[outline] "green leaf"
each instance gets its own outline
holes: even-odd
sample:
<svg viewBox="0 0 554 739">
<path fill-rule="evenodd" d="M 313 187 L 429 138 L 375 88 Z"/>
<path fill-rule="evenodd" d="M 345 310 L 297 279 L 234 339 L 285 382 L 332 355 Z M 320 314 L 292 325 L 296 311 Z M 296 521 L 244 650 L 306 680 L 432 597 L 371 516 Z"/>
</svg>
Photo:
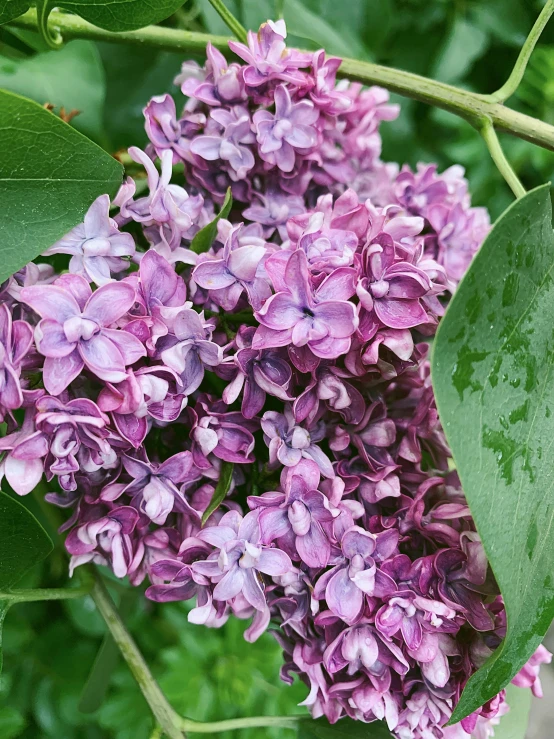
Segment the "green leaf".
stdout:
<svg viewBox="0 0 554 739">
<path fill-rule="evenodd" d="M 308 719 L 299 723 L 298 739 L 391 739 L 391 734 L 386 725 L 380 721 L 373 722 L 369 724 L 361 722 L 348 718 L 341 719 L 336 723 L 331 725 L 324 717 L 316 720 Z"/>
<path fill-rule="evenodd" d="M 225 498 L 230 488 L 233 474 L 234 464 L 230 462 L 223 461 L 221 467 L 220 476 L 211 500 L 202 517 L 202 526 L 219 506 Z"/>
<path fill-rule="evenodd" d="M 502 717 L 499 725 L 494 727 L 494 739 L 525 739 L 527 731 L 532 700 L 532 693 L 530 689 L 522 688 L 509 684 L 506 689 L 506 699 L 510 709 L 509 713 Z"/>
<path fill-rule="evenodd" d="M 32 566 L 46 557 L 53 549 L 52 541 L 46 532 L 34 516 L 21 503 L 0 491 L 0 590 L 6 590 L 16 583 Z"/>
<path fill-rule="evenodd" d="M 0 232 L 2 236 L 2 259 L 0 263 L 0 283 L 40 254 L 82 220 L 87 210 L 95 198 L 104 193 L 114 196 L 122 180 L 123 169 L 119 163 L 91 141 L 36 103 L 8 92 L 0 91 L 0 200 Z"/>
<path fill-rule="evenodd" d="M 55 7 L 65 9 L 78 15 L 93 24 L 109 31 L 126 31 L 138 29 L 151 24 L 155 24 L 169 17 L 183 4 L 181 0 L 120 0 L 52 0 L 46 3 L 50 10 Z M 27 0 L 0 0 L 0 24 L 6 23 L 28 10 L 32 3 Z"/>
<path fill-rule="evenodd" d="M 98 141 L 102 141 L 103 129 L 103 111 L 105 95 L 105 77 L 101 59 L 95 44 L 89 41 L 76 40 L 70 42 L 59 51 L 50 51 L 19 60 L 8 59 L 0 56 L 0 88 L 28 97 L 41 104 L 50 103 L 54 105 L 57 113 L 62 106 L 68 111 L 77 110 L 81 113 L 71 121 L 71 125 Z"/>
<path fill-rule="evenodd" d="M 208 224 L 199 231 L 194 237 L 190 246 L 191 250 L 198 254 L 205 252 L 211 247 L 217 235 L 217 224 L 221 218 L 227 218 L 232 207 L 232 201 L 231 190 L 229 187 L 225 196 L 224 202 L 217 216 Z"/>
<path fill-rule="evenodd" d="M 30 6 L 29 0 L 0 0 L 0 24 L 3 24 L 23 14 Z"/>
<path fill-rule="evenodd" d="M 149 98 L 171 88 L 173 80 L 179 71 L 183 60 L 183 54 L 155 50 L 155 49 L 103 43 L 98 43 L 98 47 L 106 73 L 106 101 L 104 127 L 109 138 L 112 150 L 128 147 L 131 143 L 137 146 L 144 146 L 147 142 L 144 121 L 143 109 Z"/>
<path fill-rule="evenodd" d="M 0 707 L 0 736 L 4 739 L 14 739 L 22 733 L 26 725 L 26 721 L 20 712 L 16 709 L 10 706 Z"/>
<path fill-rule="evenodd" d="M 437 79 L 446 82 L 453 82 L 462 78 L 471 68 L 473 64 L 485 51 L 488 45 L 488 35 L 477 26 L 472 25 L 462 17 L 457 17 L 451 31 L 445 42 L 442 51 L 437 58 L 432 76 Z"/>
<path fill-rule="evenodd" d="M 551 446 L 554 433 L 554 238 L 551 222 L 552 212 L 548 185 L 527 193 L 503 214 L 492 229 L 455 294 L 435 338 L 432 374 L 439 413 L 472 514 L 506 605 L 508 629 L 504 642 L 470 679 L 451 720 L 457 722 L 497 694 L 523 666 L 540 643 L 554 616 L 554 580 L 552 566 L 554 555 L 554 503 Z"/>
<path fill-rule="evenodd" d="M 312 41 L 317 48 L 324 47 L 329 54 L 366 59 L 368 55 L 363 45 L 348 26 L 337 27 L 328 23 L 323 15 L 311 11 L 298 0 L 285 0 L 284 13 L 288 32 L 294 36 Z"/>
</svg>

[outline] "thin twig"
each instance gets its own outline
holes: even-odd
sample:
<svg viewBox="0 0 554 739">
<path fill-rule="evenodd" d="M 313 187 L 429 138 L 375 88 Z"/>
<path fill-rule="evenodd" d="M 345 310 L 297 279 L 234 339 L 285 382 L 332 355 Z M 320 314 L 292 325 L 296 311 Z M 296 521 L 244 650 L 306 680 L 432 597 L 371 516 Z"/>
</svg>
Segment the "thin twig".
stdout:
<svg viewBox="0 0 554 739">
<path fill-rule="evenodd" d="M 484 117 L 490 119 L 496 129 L 510 134 L 550 150 L 554 150 L 554 126 L 491 101 L 489 97 L 458 88 L 405 71 L 351 59 L 344 59 L 338 73 L 339 77 L 360 81 L 365 84 L 377 84 L 401 95 L 444 109 L 465 119 L 478 129 Z M 114 43 L 129 43 L 145 47 L 193 52 L 204 51 L 208 42 L 229 55 L 228 38 L 158 26 L 148 26 L 140 30 L 114 33 L 100 29 L 76 16 L 53 11 L 48 21 L 68 40 L 74 38 L 89 38 Z M 14 26 L 36 30 L 37 24 L 36 10 L 30 10 L 10 23 Z"/>
<path fill-rule="evenodd" d="M 114 604 L 100 575 L 92 568 L 94 583 L 91 595 L 111 634 L 150 707 L 157 721 L 169 739 L 185 739 L 184 729 L 181 718 L 166 699 L 130 633 L 123 622 Z"/>
<path fill-rule="evenodd" d="M 505 155 L 493 125 L 490 119 L 484 119 L 479 129 L 482 136 L 486 143 L 492 158 L 497 168 L 504 178 L 512 190 L 517 199 L 522 197 L 526 192 L 522 184 L 507 159 Z"/>
<path fill-rule="evenodd" d="M 243 43 L 246 43 L 247 39 L 247 32 L 238 19 L 236 19 L 223 2 L 223 0 L 209 0 L 210 3 L 220 16 L 237 39 Z"/>
<path fill-rule="evenodd" d="M 532 28 L 523 45 L 508 80 L 495 92 L 488 96 L 489 100 L 493 102 L 500 103 L 504 102 L 515 93 L 524 75 L 528 63 L 535 46 L 539 39 L 541 34 L 554 12 L 554 0 L 547 0 L 545 5 Z"/>
</svg>

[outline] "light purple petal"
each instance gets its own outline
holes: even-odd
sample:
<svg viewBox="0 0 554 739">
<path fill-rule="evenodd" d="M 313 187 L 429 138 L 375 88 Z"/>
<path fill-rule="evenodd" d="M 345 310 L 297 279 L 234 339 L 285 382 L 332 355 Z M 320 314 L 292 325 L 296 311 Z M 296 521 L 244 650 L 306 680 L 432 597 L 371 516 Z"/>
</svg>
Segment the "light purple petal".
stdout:
<svg viewBox="0 0 554 739">
<path fill-rule="evenodd" d="M 122 356 L 116 345 L 107 337 L 101 334 L 97 334 L 87 341 L 81 341 L 79 345 L 79 352 L 88 369 L 101 379 L 115 383 L 121 382 L 126 379 L 125 364 Z"/>
<path fill-rule="evenodd" d="M 128 283 L 122 282 L 105 285 L 97 289 L 88 301 L 83 312 L 86 316 L 94 320 L 102 326 L 107 327 L 114 323 L 126 313 L 133 305 L 135 301 L 135 289 Z"/>
<path fill-rule="evenodd" d="M 43 380 L 45 388 L 50 394 L 55 396 L 60 394 L 82 371 L 84 364 L 78 350 L 74 350 L 71 354 L 60 358 L 55 358 L 47 357 L 44 362 L 43 369 Z"/>
</svg>

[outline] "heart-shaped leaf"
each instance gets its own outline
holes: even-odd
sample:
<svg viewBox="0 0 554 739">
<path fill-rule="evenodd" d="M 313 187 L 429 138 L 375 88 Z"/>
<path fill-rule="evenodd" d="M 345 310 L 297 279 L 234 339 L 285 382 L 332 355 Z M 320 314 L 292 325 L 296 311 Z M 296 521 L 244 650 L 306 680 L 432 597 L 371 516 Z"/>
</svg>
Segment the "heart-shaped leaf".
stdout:
<svg viewBox="0 0 554 739">
<path fill-rule="evenodd" d="M 4 591 L 16 583 L 30 568 L 49 554 L 53 547 L 52 541 L 41 525 L 29 510 L 16 500 L 0 491 L 0 590 Z"/>
<path fill-rule="evenodd" d="M 34 102 L 8 92 L 0 91 L 0 231 L 2 235 L 0 269 L 0 283 L 44 251 L 83 219 L 84 215 L 95 198 L 104 193 L 114 196 L 122 180 L 123 170 L 120 164 L 98 146 L 57 117 Z"/>
<path fill-rule="evenodd" d="M 451 720 L 457 722 L 497 694 L 517 673 L 539 645 L 554 616 L 554 505 L 552 447 L 554 432 L 554 240 L 552 229 L 552 211 L 548 186 L 539 187 L 518 200 L 501 216 L 485 241 L 454 296 L 435 338 L 432 374 L 439 412 L 467 499 L 506 605 L 508 636 L 480 670 L 470 678 Z"/>
</svg>

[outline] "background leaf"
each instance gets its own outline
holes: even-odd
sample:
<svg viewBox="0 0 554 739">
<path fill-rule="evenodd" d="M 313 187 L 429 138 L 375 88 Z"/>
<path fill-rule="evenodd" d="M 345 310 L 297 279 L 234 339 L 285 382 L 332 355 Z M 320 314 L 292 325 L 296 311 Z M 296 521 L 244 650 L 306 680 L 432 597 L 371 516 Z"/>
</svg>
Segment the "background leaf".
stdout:
<svg viewBox="0 0 554 739">
<path fill-rule="evenodd" d="M 121 31 L 134 30 L 150 24 L 154 24 L 169 17 L 182 5 L 182 0 L 116 0 L 53 0 L 47 4 L 51 8 L 62 8 L 78 15 L 101 28 L 112 31 Z M 23 0 L 0 0 L 0 24 L 5 23 L 22 14 L 31 6 L 31 2 Z"/>
<path fill-rule="evenodd" d="M 41 104 L 50 103 L 54 105 L 58 114 L 60 107 L 65 107 L 66 111 L 77 110 L 81 113 L 72 120 L 71 125 L 101 143 L 103 134 L 103 111 L 105 95 L 105 85 L 104 70 L 97 47 L 92 41 L 76 40 L 70 42 L 59 51 L 50 51 L 19 60 L 8 59 L 0 56 L 0 88 L 28 97 Z"/>
<path fill-rule="evenodd" d="M 554 616 L 554 584 L 552 566 L 554 551 L 554 497 L 552 493 L 552 440 L 554 436 L 554 239 L 551 222 L 552 212 L 548 186 L 542 186 L 515 202 L 496 223 L 455 294 L 435 338 L 433 357 L 433 382 L 440 415 L 470 508 L 506 604 L 508 627 L 506 639 L 468 683 L 452 718 L 457 722 L 498 693 L 520 669 L 540 643 Z"/>
<path fill-rule="evenodd" d="M 19 736 L 25 727 L 26 723 L 24 718 L 18 710 L 9 706 L 0 707 L 0 736 L 4 739 L 13 739 Z"/>
<path fill-rule="evenodd" d="M 52 541 L 41 525 L 31 513 L 22 504 L 4 493 L 0 492 L 0 590 L 6 590 L 18 581 L 28 569 L 48 555 L 53 547 Z"/>
<path fill-rule="evenodd" d="M 386 725 L 380 721 L 376 721 L 369 724 L 361 722 L 348 718 L 341 719 L 336 723 L 331 725 L 324 717 L 316 720 L 309 719 L 300 723 L 298 735 L 298 739 L 391 739 L 391 734 Z"/>
<path fill-rule="evenodd" d="M 0 282 L 40 254 L 79 222 L 95 198 L 104 193 L 114 196 L 122 180 L 122 166 L 91 141 L 36 103 L 8 92 L 0 91 L 0 203 L 0 231 L 2 235 L 2 261 L 0 265 Z"/>
</svg>

